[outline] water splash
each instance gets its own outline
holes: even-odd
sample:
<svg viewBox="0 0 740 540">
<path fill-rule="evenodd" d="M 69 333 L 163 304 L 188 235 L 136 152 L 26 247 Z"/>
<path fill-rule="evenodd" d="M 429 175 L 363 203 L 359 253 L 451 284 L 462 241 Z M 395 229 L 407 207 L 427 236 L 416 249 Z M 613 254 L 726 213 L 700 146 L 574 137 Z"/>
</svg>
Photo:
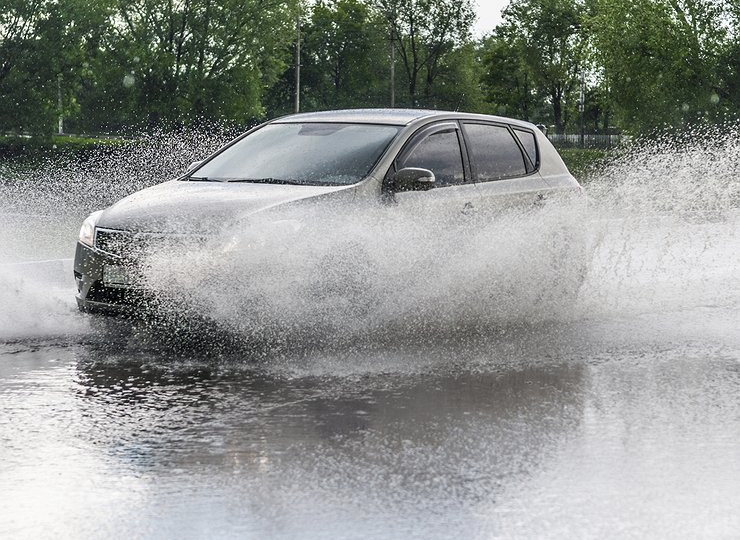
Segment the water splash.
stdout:
<svg viewBox="0 0 740 540">
<path fill-rule="evenodd" d="M 740 126 L 735 125 L 699 130 L 679 138 L 642 143 L 622 151 L 587 180 L 588 204 L 552 204 L 540 211 L 504 211 L 492 219 L 430 220 L 389 207 L 371 206 L 349 212 L 345 207 L 259 218 L 231 227 L 207 246 L 176 253 L 159 253 L 150 260 L 146 283 L 181 322 L 183 312 L 195 312 L 244 341 L 312 340 L 324 344 L 361 335 L 372 340 L 448 335 L 471 331 L 484 334 L 501 325 L 629 318 L 643 314 L 716 307 L 736 312 L 740 299 L 740 241 L 738 235 L 740 196 Z M 229 137 L 225 134 L 191 133 L 172 135 L 159 134 L 111 152 L 103 152 L 83 161 L 48 162 L 32 171 L 22 165 L 5 165 L 0 173 L 2 221 L 18 225 L 5 228 L 0 262 L 71 256 L 78 226 L 88 211 L 98 209 L 134 191 L 178 175 L 190 161 L 203 157 Z M 43 284 L 19 286 L 15 302 L 2 302 L 6 321 L 55 310 L 47 304 L 22 301 L 36 296 Z M 42 224 L 30 242 L 24 223 Z"/>
<path fill-rule="evenodd" d="M 179 133 L 157 133 L 112 147 L 101 148 L 79 157 L 69 154 L 33 159 L 6 160 L 0 164 L 0 281 L 3 285 L 0 295 L 0 340 L 52 337 L 79 333 L 88 329 L 85 321 L 76 316 L 71 261 L 80 224 L 89 212 L 105 207 L 138 190 L 179 175 L 191 161 L 205 157 L 229 138 L 229 132 L 184 131 Z"/>
<path fill-rule="evenodd" d="M 0 165 L 0 207 L 4 213 L 28 213 L 36 215 L 57 215 L 61 213 L 78 217 L 107 206 L 136 191 L 181 175 L 192 161 L 202 159 L 227 142 L 235 134 L 225 129 L 207 131 L 183 130 L 176 133 L 156 132 L 86 152 L 82 155 L 64 154 L 32 160 L 17 160 Z"/>
<path fill-rule="evenodd" d="M 84 333 L 88 328 L 86 322 L 75 315 L 75 309 L 71 293 L 64 287 L 70 285 L 70 280 L 62 280 L 63 276 L 72 271 L 71 267 L 61 261 L 43 261 L 43 262 L 12 264 L 0 264 L 0 337 L 0 341 L 12 341 L 33 338 L 55 338 Z"/>
<path fill-rule="evenodd" d="M 468 330 L 502 323 L 552 319 L 570 306 L 586 271 L 588 250 L 584 250 L 577 225 L 582 216 L 572 207 L 555 207 L 538 214 L 511 212 L 492 222 L 482 219 L 456 224 L 444 219 L 432 222 L 392 207 L 369 206 L 354 209 L 322 208 L 320 217 L 307 210 L 251 220 L 248 224 L 229 229 L 224 236 L 202 249 L 193 249 L 176 255 L 161 253 L 148 260 L 147 285 L 176 305 L 186 304 L 224 328 L 251 338 L 287 338 L 330 340 L 363 336 L 380 339 L 410 332 L 435 333 Z"/>
<path fill-rule="evenodd" d="M 723 306 L 736 309 L 740 300 L 740 145 L 740 124 L 699 128 L 674 139 L 663 139 L 638 144 L 617 156 L 592 178 L 587 190 L 592 200 L 593 230 L 600 239 L 591 267 L 590 277 L 582 294 L 584 313 L 590 315 L 628 316 L 645 311 L 686 309 L 704 306 Z"/>
</svg>

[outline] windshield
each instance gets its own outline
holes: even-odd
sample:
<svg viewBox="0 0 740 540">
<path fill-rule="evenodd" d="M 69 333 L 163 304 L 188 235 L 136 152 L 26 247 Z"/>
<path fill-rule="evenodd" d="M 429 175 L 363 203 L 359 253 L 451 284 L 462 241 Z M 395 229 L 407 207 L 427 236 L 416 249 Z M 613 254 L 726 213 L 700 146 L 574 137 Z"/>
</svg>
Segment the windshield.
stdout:
<svg viewBox="0 0 740 540">
<path fill-rule="evenodd" d="M 234 181 L 307 184 L 312 185 L 346 185 L 358 182 L 368 174 L 390 142 L 397 134 L 400 128 L 396 126 L 360 124 L 322 123 L 269 124 L 238 141 L 198 169 L 189 178 L 193 180 Z"/>
</svg>

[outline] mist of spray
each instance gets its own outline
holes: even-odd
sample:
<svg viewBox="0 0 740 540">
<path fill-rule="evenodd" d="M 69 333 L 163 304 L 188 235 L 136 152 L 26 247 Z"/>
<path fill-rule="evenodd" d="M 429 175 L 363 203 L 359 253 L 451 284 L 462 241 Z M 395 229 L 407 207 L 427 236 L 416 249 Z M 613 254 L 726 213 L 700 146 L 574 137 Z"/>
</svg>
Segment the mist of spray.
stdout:
<svg viewBox="0 0 740 540">
<path fill-rule="evenodd" d="M 740 150 L 737 125 L 694 132 L 682 139 L 644 143 L 624 151 L 587 184 L 588 201 L 557 201 L 538 211 L 514 208 L 483 218 L 432 216 L 423 210 L 372 205 L 351 209 L 333 207 L 305 210 L 279 216 L 259 215 L 226 230 L 223 235 L 206 246 L 172 254 L 161 253 L 149 260 L 148 285 L 177 305 L 188 305 L 211 321 L 248 339 L 281 339 L 287 336 L 328 341 L 361 335 L 375 339 L 406 334 L 429 336 L 472 329 L 484 333 L 500 325 L 566 322 L 588 318 L 629 317 L 648 312 L 679 310 L 713 304 L 735 309 L 740 298 L 740 246 L 738 242 L 739 170 Z"/>
<path fill-rule="evenodd" d="M 247 342 L 313 339 L 325 343 L 361 335 L 370 339 L 441 336 L 472 329 L 484 333 L 502 325 L 634 317 L 638 314 L 716 306 L 736 312 L 740 298 L 740 246 L 738 238 L 740 127 L 733 125 L 691 132 L 682 138 L 633 144 L 586 180 L 586 201 L 553 202 L 541 210 L 513 209 L 477 217 L 444 217 L 374 204 L 353 208 L 323 207 L 252 216 L 224 230 L 207 244 L 156 253 L 147 263 L 145 285 L 162 300 L 161 308 L 180 320 L 191 313 Z M 77 227 L 88 211 L 98 209 L 137 189 L 175 177 L 190 161 L 201 158 L 227 138 L 195 133 L 159 137 L 79 162 L 51 163 L 30 171 L 18 166 L 2 169 L 2 220 L 26 213 L 65 216 L 63 241 L 54 242 L 72 254 Z M 34 314 L 53 310 L 28 280 L 2 297 L 4 321 L 34 319 Z M 19 226 L 4 231 L 3 246 L 20 245 L 28 236 Z M 56 240 L 49 227 L 36 233 L 32 245 L 45 235 Z M 13 259 L 17 249 L 4 247 L 3 262 Z M 20 330 L 24 323 L 3 322 Z M 18 282 L 18 276 L 6 276 L 8 282 Z"/>
<path fill-rule="evenodd" d="M 0 341 L 78 334 L 87 330 L 87 324 L 77 316 L 73 296 L 75 288 L 71 268 L 77 234 L 82 221 L 90 212 L 101 209 L 138 190 L 180 175 L 191 161 L 202 159 L 229 139 L 228 132 L 182 131 L 178 133 L 156 133 L 127 142 L 85 153 L 84 157 L 61 153 L 53 157 L 6 160 L 0 164 L 0 297 Z"/>
</svg>

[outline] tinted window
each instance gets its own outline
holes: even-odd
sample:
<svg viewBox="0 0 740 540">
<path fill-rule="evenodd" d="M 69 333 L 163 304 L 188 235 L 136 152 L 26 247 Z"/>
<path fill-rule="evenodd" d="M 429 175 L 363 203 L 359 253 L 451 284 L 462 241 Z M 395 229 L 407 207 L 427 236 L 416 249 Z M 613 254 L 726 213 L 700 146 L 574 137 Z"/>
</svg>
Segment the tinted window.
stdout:
<svg viewBox="0 0 740 540">
<path fill-rule="evenodd" d="M 537 167 L 537 148 L 535 138 L 535 134 L 529 131 L 514 128 L 515 132 L 526 152 L 533 166 Z"/>
<path fill-rule="evenodd" d="M 526 174 L 525 162 L 522 152 L 508 129 L 504 127 L 479 124 L 465 124 L 470 154 L 475 166 L 478 180 L 485 181 Z"/>
<path fill-rule="evenodd" d="M 286 181 L 295 183 L 341 185 L 356 183 L 366 176 L 390 142 L 398 133 L 399 127 L 381 125 L 318 123 L 288 123 L 284 124 L 270 124 L 252 133 L 234 144 L 193 173 L 191 177 L 222 181 L 237 180 Z"/>
<path fill-rule="evenodd" d="M 432 134 L 421 141 L 402 162 L 401 167 L 413 167 L 429 169 L 435 174 L 437 185 L 445 185 L 463 183 L 464 179 L 463 161 L 456 130 Z"/>
</svg>

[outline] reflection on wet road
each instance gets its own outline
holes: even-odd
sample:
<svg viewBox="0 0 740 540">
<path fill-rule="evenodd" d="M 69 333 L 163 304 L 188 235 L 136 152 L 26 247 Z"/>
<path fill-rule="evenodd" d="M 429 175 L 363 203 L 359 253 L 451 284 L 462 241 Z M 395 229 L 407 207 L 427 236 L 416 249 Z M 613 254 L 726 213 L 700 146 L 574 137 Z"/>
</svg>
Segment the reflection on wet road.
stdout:
<svg viewBox="0 0 740 540">
<path fill-rule="evenodd" d="M 635 325 L 628 344 L 618 337 L 627 330 L 618 322 L 601 328 L 566 325 L 510 330 L 505 338 L 461 337 L 443 344 L 301 355 L 265 361 L 238 354 L 213 358 L 167 359 L 157 353 L 132 354 L 120 333 L 68 345 L 15 343 L 3 346 L 0 382 L 2 460 L 0 464 L 0 530 L 5 536 L 90 538 L 119 537 L 388 538 L 634 536 L 729 538 L 739 531 L 740 479 L 740 340 L 723 338 L 656 344 Z M 679 326 L 685 315 L 679 314 L 665 326 Z"/>
</svg>

